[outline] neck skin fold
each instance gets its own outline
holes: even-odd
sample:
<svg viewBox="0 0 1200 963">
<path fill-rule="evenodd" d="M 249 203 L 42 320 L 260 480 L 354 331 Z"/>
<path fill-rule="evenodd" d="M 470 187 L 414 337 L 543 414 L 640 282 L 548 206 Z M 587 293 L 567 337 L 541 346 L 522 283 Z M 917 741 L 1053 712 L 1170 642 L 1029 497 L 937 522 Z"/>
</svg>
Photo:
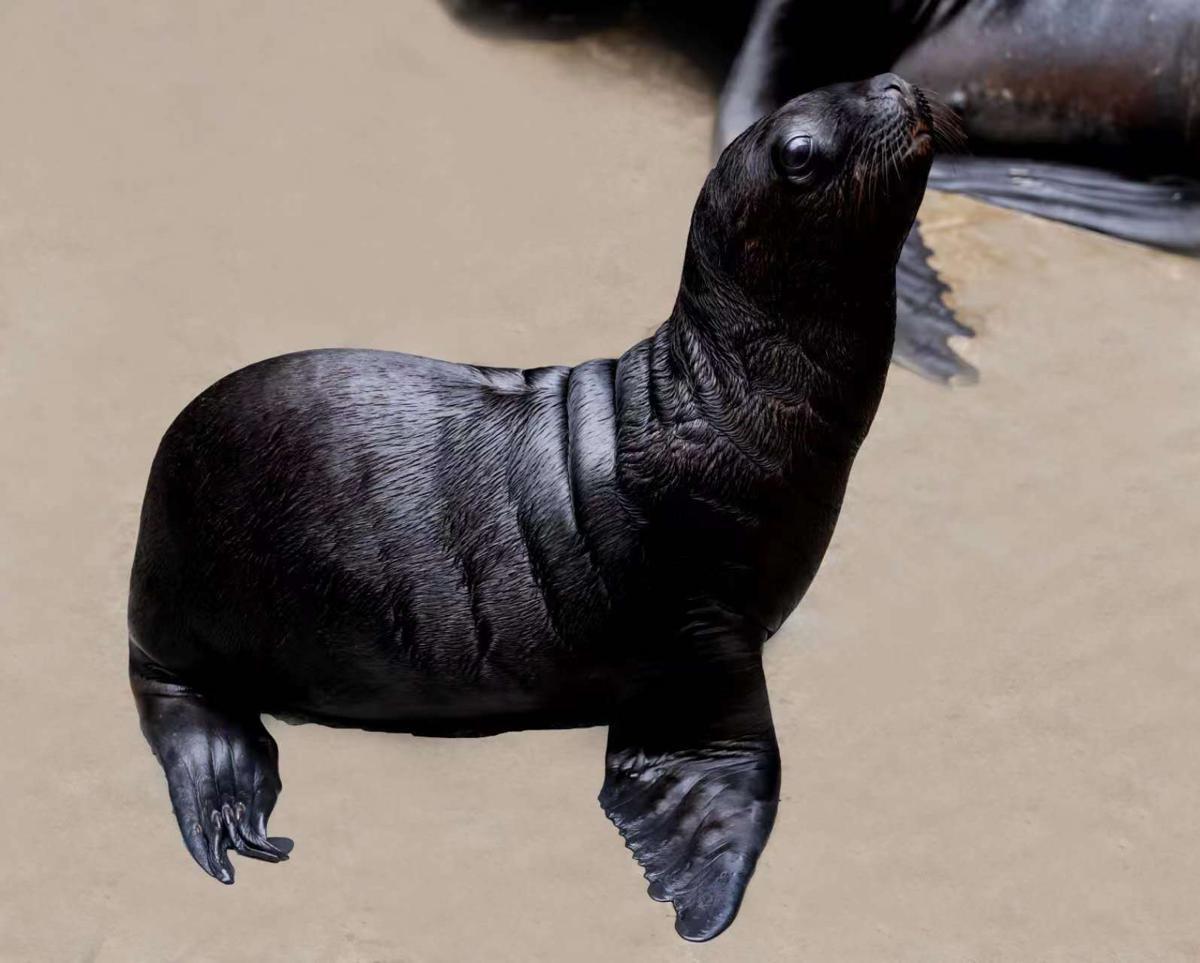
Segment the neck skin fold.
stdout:
<svg viewBox="0 0 1200 963">
<path fill-rule="evenodd" d="M 757 296 L 751 296 L 690 241 L 674 312 L 651 339 L 647 386 L 651 409 L 666 427 L 705 423 L 741 448 L 784 471 L 794 467 L 796 457 L 822 452 L 838 460 L 856 451 L 867 431 L 881 393 L 892 347 L 895 318 L 894 268 L 877 277 L 849 272 L 849 277 L 836 276 L 837 266 L 807 266 L 798 282 L 758 286 Z"/>
</svg>

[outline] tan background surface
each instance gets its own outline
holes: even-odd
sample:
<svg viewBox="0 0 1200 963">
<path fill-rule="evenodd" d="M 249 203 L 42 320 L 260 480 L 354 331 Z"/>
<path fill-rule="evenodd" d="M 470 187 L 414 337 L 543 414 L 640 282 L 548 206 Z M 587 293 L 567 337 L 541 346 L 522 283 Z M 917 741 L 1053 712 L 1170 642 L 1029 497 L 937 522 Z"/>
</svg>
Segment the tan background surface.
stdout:
<svg viewBox="0 0 1200 963">
<path fill-rule="evenodd" d="M 0 959 L 119 961 L 883 961 L 1186 960 L 1200 957 L 1200 605 L 1195 587 L 1200 550 L 1200 265 L 948 198 L 929 199 L 930 236 L 966 318 L 982 330 L 968 350 L 985 372 L 979 388 L 944 391 L 897 370 L 857 468 L 838 535 L 810 597 L 769 649 L 768 669 L 785 764 L 784 799 L 774 837 L 733 930 L 705 947 L 682 943 L 594 800 L 601 779 L 602 730 L 512 735 L 481 741 L 435 741 L 276 724 L 286 788 L 272 826 L 298 840 L 293 860 L 281 867 L 237 861 L 238 885 L 221 888 L 192 865 L 176 833 L 161 775 L 140 737 L 125 681 L 124 594 L 140 496 L 156 440 L 181 405 L 223 372 L 264 356 L 309 346 L 364 345 L 500 364 L 567 362 L 616 353 L 649 331 L 671 305 L 691 203 L 705 171 L 710 96 L 673 65 L 613 39 L 562 46 L 496 42 L 458 30 L 432 1 L 83 4 L 9 1 L 0 14 L 0 458 L 2 573 Z"/>
</svg>

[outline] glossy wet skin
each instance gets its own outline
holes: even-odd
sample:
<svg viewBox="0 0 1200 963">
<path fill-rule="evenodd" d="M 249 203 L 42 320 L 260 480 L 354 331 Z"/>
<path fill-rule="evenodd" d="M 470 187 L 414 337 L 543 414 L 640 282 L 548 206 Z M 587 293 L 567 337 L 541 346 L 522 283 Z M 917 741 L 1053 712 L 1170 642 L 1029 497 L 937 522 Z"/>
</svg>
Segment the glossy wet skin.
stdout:
<svg viewBox="0 0 1200 963">
<path fill-rule="evenodd" d="M 709 29 L 735 35 L 744 30 L 750 9 L 771 11 L 779 57 L 767 110 L 802 91 L 852 77 L 890 69 L 941 94 L 960 113 L 973 144 L 1026 157 L 1066 157 L 1161 173 L 1200 171 L 1200 10 L 1192 0 L 850 0 L 838 3 L 800 3 L 795 0 L 731 0 L 725 18 Z M 441 0 L 466 25 L 522 31 L 582 31 L 621 19 L 631 5 L 625 0 Z M 753 118 L 739 115 L 717 139 L 724 145 Z M 665 0 L 651 0 L 651 10 L 673 5 Z"/>
<path fill-rule="evenodd" d="M 803 596 L 829 542 L 851 463 L 875 413 L 892 344 L 895 258 L 921 197 L 938 119 L 922 97 L 891 75 L 802 97 L 757 124 L 725 152 L 697 199 L 677 304 L 658 332 L 617 359 L 526 371 L 481 368 L 387 352 L 313 351 L 264 361 L 222 379 L 186 408 L 163 438 L 147 487 L 130 592 L 131 680 L 146 737 L 163 765 L 184 840 L 202 869 L 232 882 L 226 850 L 277 861 L 288 847 L 266 836 L 266 820 L 279 788 L 276 751 L 258 712 L 344 725 L 450 735 L 476 735 L 517 728 L 611 724 L 603 804 L 653 881 L 652 895 L 675 903 L 681 936 L 708 940 L 730 923 L 772 824 L 778 793 L 778 757 L 760 661 L 760 647 Z"/>
<path fill-rule="evenodd" d="M 961 4 L 949 12 L 944 25 L 921 36 L 895 60 L 895 70 L 940 91 L 961 116 L 976 150 L 1092 162 L 1148 174 L 1200 173 L 1200 8 L 1191 0 L 1156 0 L 1136 4 L 1122 0 L 1011 0 L 1003 2 Z"/>
</svg>

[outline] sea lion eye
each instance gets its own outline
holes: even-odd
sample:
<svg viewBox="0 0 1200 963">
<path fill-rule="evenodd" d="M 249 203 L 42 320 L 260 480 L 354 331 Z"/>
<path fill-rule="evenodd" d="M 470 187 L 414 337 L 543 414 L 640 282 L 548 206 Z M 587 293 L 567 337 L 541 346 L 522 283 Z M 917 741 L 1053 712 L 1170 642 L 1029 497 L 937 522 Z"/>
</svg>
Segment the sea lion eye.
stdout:
<svg viewBox="0 0 1200 963">
<path fill-rule="evenodd" d="M 778 165 L 784 174 L 793 177 L 805 174 L 812 163 L 815 153 L 812 137 L 808 135 L 794 135 L 781 144 L 776 153 Z"/>
</svg>

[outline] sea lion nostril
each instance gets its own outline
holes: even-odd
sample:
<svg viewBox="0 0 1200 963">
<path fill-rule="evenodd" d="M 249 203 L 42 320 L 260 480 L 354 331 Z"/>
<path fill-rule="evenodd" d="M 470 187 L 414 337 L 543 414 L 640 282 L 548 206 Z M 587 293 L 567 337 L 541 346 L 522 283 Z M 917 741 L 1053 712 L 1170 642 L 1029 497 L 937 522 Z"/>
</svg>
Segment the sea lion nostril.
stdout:
<svg viewBox="0 0 1200 963">
<path fill-rule="evenodd" d="M 912 90 L 911 86 L 899 75 L 890 72 L 875 76 L 869 83 L 869 89 L 871 93 L 881 96 L 907 96 Z"/>
</svg>

